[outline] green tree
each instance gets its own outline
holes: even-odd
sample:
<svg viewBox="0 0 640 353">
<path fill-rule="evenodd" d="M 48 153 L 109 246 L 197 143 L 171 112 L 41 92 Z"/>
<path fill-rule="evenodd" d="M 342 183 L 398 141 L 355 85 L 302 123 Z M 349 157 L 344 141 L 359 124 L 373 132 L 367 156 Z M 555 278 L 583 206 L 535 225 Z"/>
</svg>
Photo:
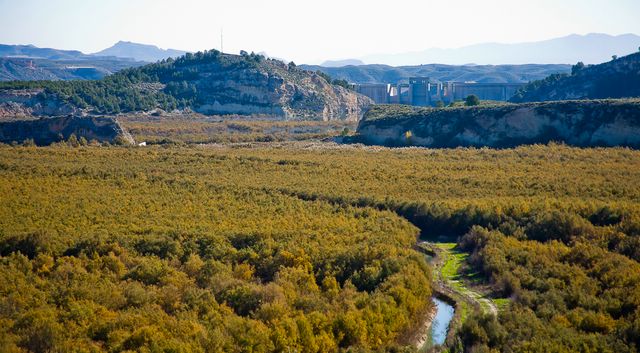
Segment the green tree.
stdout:
<svg viewBox="0 0 640 353">
<path fill-rule="evenodd" d="M 71 134 L 68 139 L 67 142 L 70 147 L 78 147 L 80 144 L 78 139 L 76 135 L 75 134 Z"/>
<path fill-rule="evenodd" d="M 327 74 L 319 70 L 317 70 L 316 73 L 317 74 L 327 81 L 327 83 L 331 83 L 332 81 L 332 77 Z"/>
<path fill-rule="evenodd" d="M 350 89 L 350 85 L 349 85 L 348 81 L 344 80 L 336 79 L 331 82 L 334 85 L 340 86 L 347 89 Z"/>
<path fill-rule="evenodd" d="M 578 62 L 577 64 L 572 66 L 571 74 L 574 75 L 578 74 L 581 71 L 585 68 L 585 64 L 582 62 Z"/>
<path fill-rule="evenodd" d="M 476 106 L 480 105 L 480 99 L 475 95 L 470 95 L 466 97 L 465 101 L 465 105 L 468 106 Z"/>
</svg>

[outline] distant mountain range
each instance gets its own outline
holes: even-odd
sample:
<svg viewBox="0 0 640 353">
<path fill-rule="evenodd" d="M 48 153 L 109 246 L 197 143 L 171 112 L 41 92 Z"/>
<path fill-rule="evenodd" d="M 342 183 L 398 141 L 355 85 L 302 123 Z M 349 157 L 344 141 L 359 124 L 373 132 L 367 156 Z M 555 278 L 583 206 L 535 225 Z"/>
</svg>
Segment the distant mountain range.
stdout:
<svg viewBox="0 0 640 353">
<path fill-rule="evenodd" d="M 363 84 L 370 83 L 408 83 L 409 77 L 426 77 L 443 82 L 447 81 L 464 82 L 472 81 L 482 83 L 524 83 L 545 78 L 550 75 L 555 74 L 570 73 L 571 65 L 540 65 L 536 64 L 522 65 L 453 65 L 431 64 L 430 65 L 408 66 L 395 67 L 384 65 L 371 65 L 336 67 L 328 67 L 305 65 L 300 65 L 303 69 L 314 71 L 321 71 L 336 79 L 346 80 L 347 82 Z"/>
<path fill-rule="evenodd" d="M 63 50 L 48 48 L 39 48 L 32 45 L 6 45 L 0 44 L 0 57 L 7 58 L 22 58 L 39 59 L 62 60 L 75 60 L 83 58 L 89 58 L 92 57 L 79 51 Z"/>
<path fill-rule="evenodd" d="M 637 51 L 640 46 L 640 36 L 629 34 L 614 36 L 603 34 L 596 34 L 578 35 L 574 34 L 565 37 L 536 42 L 512 44 L 487 43 L 452 49 L 433 48 L 422 51 L 393 54 L 385 53 L 370 55 L 355 59 L 349 59 L 361 61 L 367 64 L 384 64 L 394 66 L 403 66 L 437 63 L 453 65 L 464 65 L 469 63 L 495 65 L 506 64 L 574 64 L 579 61 L 589 64 L 595 64 L 607 61 L 614 55 L 623 56 Z M 328 63 L 327 67 L 334 67 L 333 61 Z M 350 60 L 342 60 L 348 63 Z"/>
<path fill-rule="evenodd" d="M 15 80 L 22 81 L 49 80 L 91 80 L 100 79 L 111 74 L 127 68 L 143 65 L 145 62 L 139 62 L 110 57 L 92 57 L 88 59 L 70 59 L 62 60 L 40 59 L 8 57 L 4 58 L 0 57 L 0 81 L 11 81 Z"/>
<path fill-rule="evenodd" d="M 474 81 L 484 83 L 521 83 L 544 78 L 550 74 L 570 72 L 570 65 L 580 61 L 586 64 L 606 62 L 614 55 L 621 56 L 638 51 L 640 44 L 640 36 L 630 34 L 615 36 L 603 34 L 573 35 L 561 38 L 538 42 L 515 44 L 482 44 L 455 49 L 431 49 L 421 52 L 373 55 L 358 59 L 326 61 L 321 66 L 301 65 L 305 69 L 324 72 L 335 78 L 357 83 L 394 83 L 404 81 L 413 76 L 426 76 L 443 81 Z M 121 41 L 111 47 L 93 54 L 85 54 L 79 51 L 36 47 L 32 45 L 0 45 L 0 80 L 42 80 L 97 79 L 122 69 L 160 60 L 184 55 L 186 51 L 158 48 L 157 46 Z M 388 64 L 384 65 L 362 65 L 366 62 Z M 468 63 L 485 64 L 490 65 L 477 65 Z"/>
<path fill-rule="evenodd" d="M 355 66 L 364 65 L 366 64 L 362 61 L 357 59 L 348 59 L 344 60 L 335 60 L 337 61 L 329 60 L 324 62 L 319 66 L 328 67 L 334 67 Z"/>
<path fill-rule="evenodd" d="M 95 56 L 111 56 L 121 58 L 130 58 L 137 61 L 154 62 L 162 60 L 170 57 L 175 58 L 183 55 L 187 53 L 186 51 L 171 49 L 162 49 L 153 45 L 141 44 L 124 41 L 120 41 L 113 46 L 93 54 Z"/>
<path fill-rule="evenodd" d="M 137 66 L 171 57 L 175 58 L 184 55 L 185 51 L 170 49 L 164 50 L 152 45 L 148 45 L 121 41 L 113 46 L 94 54 L 85 54 L 79 51 L 36 47 L 32 45 L 0 45 L 0 81 L 23 80 L 27 81 L 34 80 L 86 80 L 100 79 L 108 75 L 123 69 Z"/>
</svg>

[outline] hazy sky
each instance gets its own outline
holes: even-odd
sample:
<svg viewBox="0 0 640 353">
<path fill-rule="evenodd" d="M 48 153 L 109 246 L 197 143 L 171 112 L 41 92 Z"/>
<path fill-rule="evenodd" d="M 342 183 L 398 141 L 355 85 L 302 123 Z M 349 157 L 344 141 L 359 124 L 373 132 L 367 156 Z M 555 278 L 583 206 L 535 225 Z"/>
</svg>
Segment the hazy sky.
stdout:
<svg viewBox="0 0 640 353">
<path fill-rule="evenodd" d="M 33 44 L 37 46 L 81 50 L 88 53 L 101 50 L 121 40 L 153 44 L 163 47 L 194 51 L 220 47 L 220 28 L 224 27 L 224 51 L 234 53 L 242 49 L 255 52 L 266 51 L 269 55 L 305 63 L 314 63 L 328 59 L 359 57 L 369 54 L 417 51 L 433 47 L 451 48 L 486 42 L 510 43 L 548 39 L 573 33 L 584 34 L 594 32 L 613 34 L 633 33 L 640 34 L 640 0 L 430 0 L 388 1 L 332 0 L 314 1 L 296 0 L 238 0 L 216 1 L 182 0 L 0 0 L 0 44 Z"/>
</svg>

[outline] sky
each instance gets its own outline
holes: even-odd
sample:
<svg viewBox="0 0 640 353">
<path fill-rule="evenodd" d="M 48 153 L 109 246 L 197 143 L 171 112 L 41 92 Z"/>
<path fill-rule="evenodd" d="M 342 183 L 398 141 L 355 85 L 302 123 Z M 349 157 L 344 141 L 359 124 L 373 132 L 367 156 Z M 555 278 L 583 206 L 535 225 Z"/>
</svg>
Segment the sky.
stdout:
<svg viewBox="0 0 640 353">
<path fill-rule="evenodd" d="M 221 29 L 224 34 L 224 52 L 236 53 L 241 50 L 264 52 L 271 56 L 302 63 L 319 63 L 328 59 L 358 58 L 369 54 L 418 51 L 434 47 L 453 48 L 486 42 L 515 43 L 544 40 L 572 34 L 605 33 L 614 35 L 630 33 L 640 34 L 640 0 L 458 0 L 454 1 L 410 0 L 367 0 L 229 0 L 223 1 L 182 0 L 0 0 L 0 44 L 31 44 L 41 47 L 81 50 L 86 53 L 96 52 L 123 40 L 156 45 L 160 47 L 193 51 L 220 48 Z"/>
</svg>

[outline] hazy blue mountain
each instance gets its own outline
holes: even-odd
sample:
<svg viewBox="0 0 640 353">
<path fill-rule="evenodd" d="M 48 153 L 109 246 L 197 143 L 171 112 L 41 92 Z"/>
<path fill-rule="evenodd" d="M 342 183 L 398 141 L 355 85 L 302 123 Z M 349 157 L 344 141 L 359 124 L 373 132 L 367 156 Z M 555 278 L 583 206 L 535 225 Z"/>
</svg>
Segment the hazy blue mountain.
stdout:
<svg viewBox="0 0 640 353">
<path fill-rule="evenodd" d="M 453 65 L 431 64 L 430 65 L 408 66 L 395 67 L 384 65 L 371 65 L 336 67 L 328 67 L 305 65 L 300 65 L 303 69 L 314 71 L 320 70 L 334 78 L 354 83 L 389 83 L 408 82 L 409 77 L 429 77 L 435 80 L 460 82 L 473 81 L 483 83 L 524 83 L 545 78 L 551 74 L 570 73 L 571 65 L 540 65 L 536 64 L 520 65 Z"/>
<path fill-rule="evenodd" d="M 74 80 L 99 79 L 125 68 L 139 66 L 145 63 L 128 58 L 119 58 L 112 56 L 97 56 L 85 54 L 79 51 L 36 47 L 32 45 L 0 45 L 0 81 L 22 80 L 26 81 L 35 80 Z"/>
<path fill-rule="evenodd" d="M 120 41 L 113 46 L 93 54 L 96 56 L 111 56 L 121 58 L 131 58 L 139 61 L 154 62 L 171 57 L 174 58 L 181 56 L 187 53 L 186 51 L 171 49 L 162 49 L 153 45 L 142 44 L 123 41 Z"/>
<path fill-rule="evenodd" d="M 513 44 L 486 43 L 454 49 L 446 49 L 434 48 L 421 51 L 396 54 L 379 54 L 364 56 L 361 60 L 369 64 L 384 64 L 396 66 L 405 65 L 416 65 L 434 63 L 440 63 L 454 65 L 463 65 L 468 63 L 485 64 L 527 64 L 531 63 L 542 64 L 573 64 L 579 61 L 589 64 L 597 64 L 611 59 L 612 55 L 623 56 L 637 51 L 640 46 L 640 36 L 629 34 L 614 36 L 603 34 L 574 35 L 565 37 L 537 42 Z"/>
<path fill-rule="evenodd" d="M 354 66 L 362 65 L 366 64 L 362 61 L 357 59 L 345 59 L 343 60 L 328 60 L 322 63 L 320 66 L 327 67 L 335 67 Z"/>
<path fill-rule="evenodd" d="M 58 60 L 69 60 L 89 57 L 86 55 L 79 51 L 63 50 L 48 48 L 41 48 L 30 45 L 10 45 L 0 44 L 0 57 L 23 58 L 45 59 Z"/>
<path fill-rule="evenodd" d="M 90 56 L 86 58 L 60 60 L 27 58 L 19 57 L 0 57 L 0 81 L 11 81 L 15 80 L 22 81 L 47 80 L 92 80 L 99 79 L 123 69 L 142 65 L 145 63 L 109 57 L 96 57 Z"/>
</svg>

